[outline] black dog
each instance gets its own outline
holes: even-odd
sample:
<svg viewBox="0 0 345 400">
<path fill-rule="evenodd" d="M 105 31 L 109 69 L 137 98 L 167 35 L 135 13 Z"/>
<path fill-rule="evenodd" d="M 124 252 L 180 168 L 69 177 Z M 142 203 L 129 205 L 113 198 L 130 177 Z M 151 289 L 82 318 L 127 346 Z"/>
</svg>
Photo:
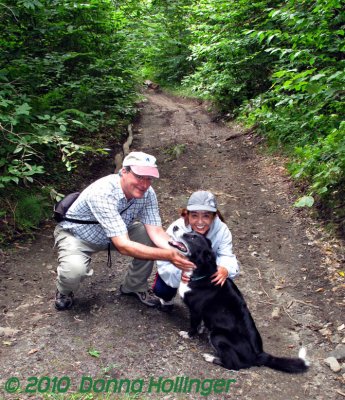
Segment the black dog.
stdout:
<svg viewBox="0 0 345 400">
<path fill-rule="evenodd" d="M 291 373 L 298 373 L 306 371 L 308 367 L 305 357 L 305 351 L 302 347 L 299 353 L 299 358 L 284 358 L 272 356 L 263 351 L 262 339 L 240 291 L 231 279 L 227 279 L 223 286 L 213 284 L 210 277 L 217 271 L 216 259 L 212 251 L 211 242 L 204 236 L 194 232 L 183 234 L 179 241 L 173 241 L 169 243 L 188 257 L 197 267 L 192 274 L 188 285 L 181 283 L 180 294 L 190 311 L 190 321 L 191 327 L 189 332 L 180 332 L 183 337 L 192 337 L 198 332 L 198 328 L 203 321 L 209 332 L 210 342 L 216 352 L 216 356 L 204 354 L 206 360 L 232 370 L 237 370 L 254 366 L 266 366 L 276 370 Z"/>
</svg>

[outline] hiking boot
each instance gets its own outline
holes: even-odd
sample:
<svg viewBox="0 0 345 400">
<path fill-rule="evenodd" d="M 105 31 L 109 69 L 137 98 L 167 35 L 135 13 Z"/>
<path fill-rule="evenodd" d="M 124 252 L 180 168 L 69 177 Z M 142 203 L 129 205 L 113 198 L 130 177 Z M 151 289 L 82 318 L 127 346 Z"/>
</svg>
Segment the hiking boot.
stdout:
<svg viewBox="0 0 345 400">
<path fill-rule="evenodd" d="M 71 308 L 73 304 L 73 296 L 74 298 L 73 292 L 71 292 L 67 295 L 65 295 L 61 293 L 57 290 L 56 292 L 55 301 L 55 308 L 60 311 L 66 310 Z"/>
<path fill-rule="evenodd" d="M 171 313 L 173 311 L 174 307 L 174 302 L 173 300 L 167 301 L 165 301 L 161 298 L 159 298 L 160 302 L 159 310 L 167 313 Z"/>
<path fill-rule="evenodd" d="M 147 291 L 128 292 L 124 291 L 124 290 L 121 284 L 120 289 L 121 294 L 126 295 L 134 296 L 138 298 L 139 302 L 140 301 L 147 306 L 152 307 L 159 307 L 161 303 L 160 302 L 159 298 L 156 297 L 151 289 L 145 290 Z"/>
</svg>

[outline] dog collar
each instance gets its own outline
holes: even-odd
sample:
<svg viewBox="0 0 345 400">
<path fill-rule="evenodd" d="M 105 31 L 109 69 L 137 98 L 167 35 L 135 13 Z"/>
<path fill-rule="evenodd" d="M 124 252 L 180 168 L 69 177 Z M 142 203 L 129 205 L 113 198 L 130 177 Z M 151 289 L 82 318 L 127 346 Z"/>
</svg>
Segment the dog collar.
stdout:
<svg viewBox="0 0 345 400">
<path fill-rule="evenodd" d="M 208 275 L 203 275 L 205 276 L 191 277 L 190 279 L 191 281 L 195 281 L 200 280 L 204 278 L 209 277 Z"/>
</svg>

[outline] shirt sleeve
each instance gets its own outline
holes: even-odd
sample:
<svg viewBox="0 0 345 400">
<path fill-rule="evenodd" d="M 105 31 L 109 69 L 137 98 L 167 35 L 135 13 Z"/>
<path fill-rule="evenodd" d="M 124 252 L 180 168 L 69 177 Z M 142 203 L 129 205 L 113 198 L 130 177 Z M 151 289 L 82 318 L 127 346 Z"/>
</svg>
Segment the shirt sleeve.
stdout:
<svg viewBox="0 0 345 400">
<path fill-rule="evenodd" d="M 157 260 L 157 269 L 158 273 L 165 283 L 171 287 L 178 288 L 181 280 L 182 271 L 169 261 Z M 166 231 L 168 235 L 174 237 L 174 229 L 178 228 L 177 233 L 182 234 L 185 230 L 183 226 L 185 224 L 181 218 L 171 224 Z"/>
<path fill-rule="evenodd" d="M 232 236 L 230 231 L 227 227 L 223 232 L 223 234 L 220 241 L 219 246 L 216 252 L 216 262 L 218 266 L 224 267 L 228 270 L 229 276 L 232 279 L 239 274 L 239 264 L 236 257 L 232 252 Z"/>
</svg>

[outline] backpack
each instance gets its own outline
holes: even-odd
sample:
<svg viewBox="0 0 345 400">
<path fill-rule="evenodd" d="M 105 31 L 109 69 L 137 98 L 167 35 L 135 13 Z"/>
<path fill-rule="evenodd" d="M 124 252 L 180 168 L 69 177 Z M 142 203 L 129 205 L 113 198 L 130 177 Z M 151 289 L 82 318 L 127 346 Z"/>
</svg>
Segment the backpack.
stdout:
<svg viewBox="0 0 345 400">
<path fill-rule="evenodd" d="M 72 204 L 73 204 L 80 194 L 80 192 L 75 192 L 67 195 L 61 200 L 54 205 L 54 217 L 55 221 L 59 222 L 66 221 L 82 224 L 97 224 L 100 222 L 96 221 L 91 221 L 69 218 L 65 216 L 68 210 Z"/>
</svg>

